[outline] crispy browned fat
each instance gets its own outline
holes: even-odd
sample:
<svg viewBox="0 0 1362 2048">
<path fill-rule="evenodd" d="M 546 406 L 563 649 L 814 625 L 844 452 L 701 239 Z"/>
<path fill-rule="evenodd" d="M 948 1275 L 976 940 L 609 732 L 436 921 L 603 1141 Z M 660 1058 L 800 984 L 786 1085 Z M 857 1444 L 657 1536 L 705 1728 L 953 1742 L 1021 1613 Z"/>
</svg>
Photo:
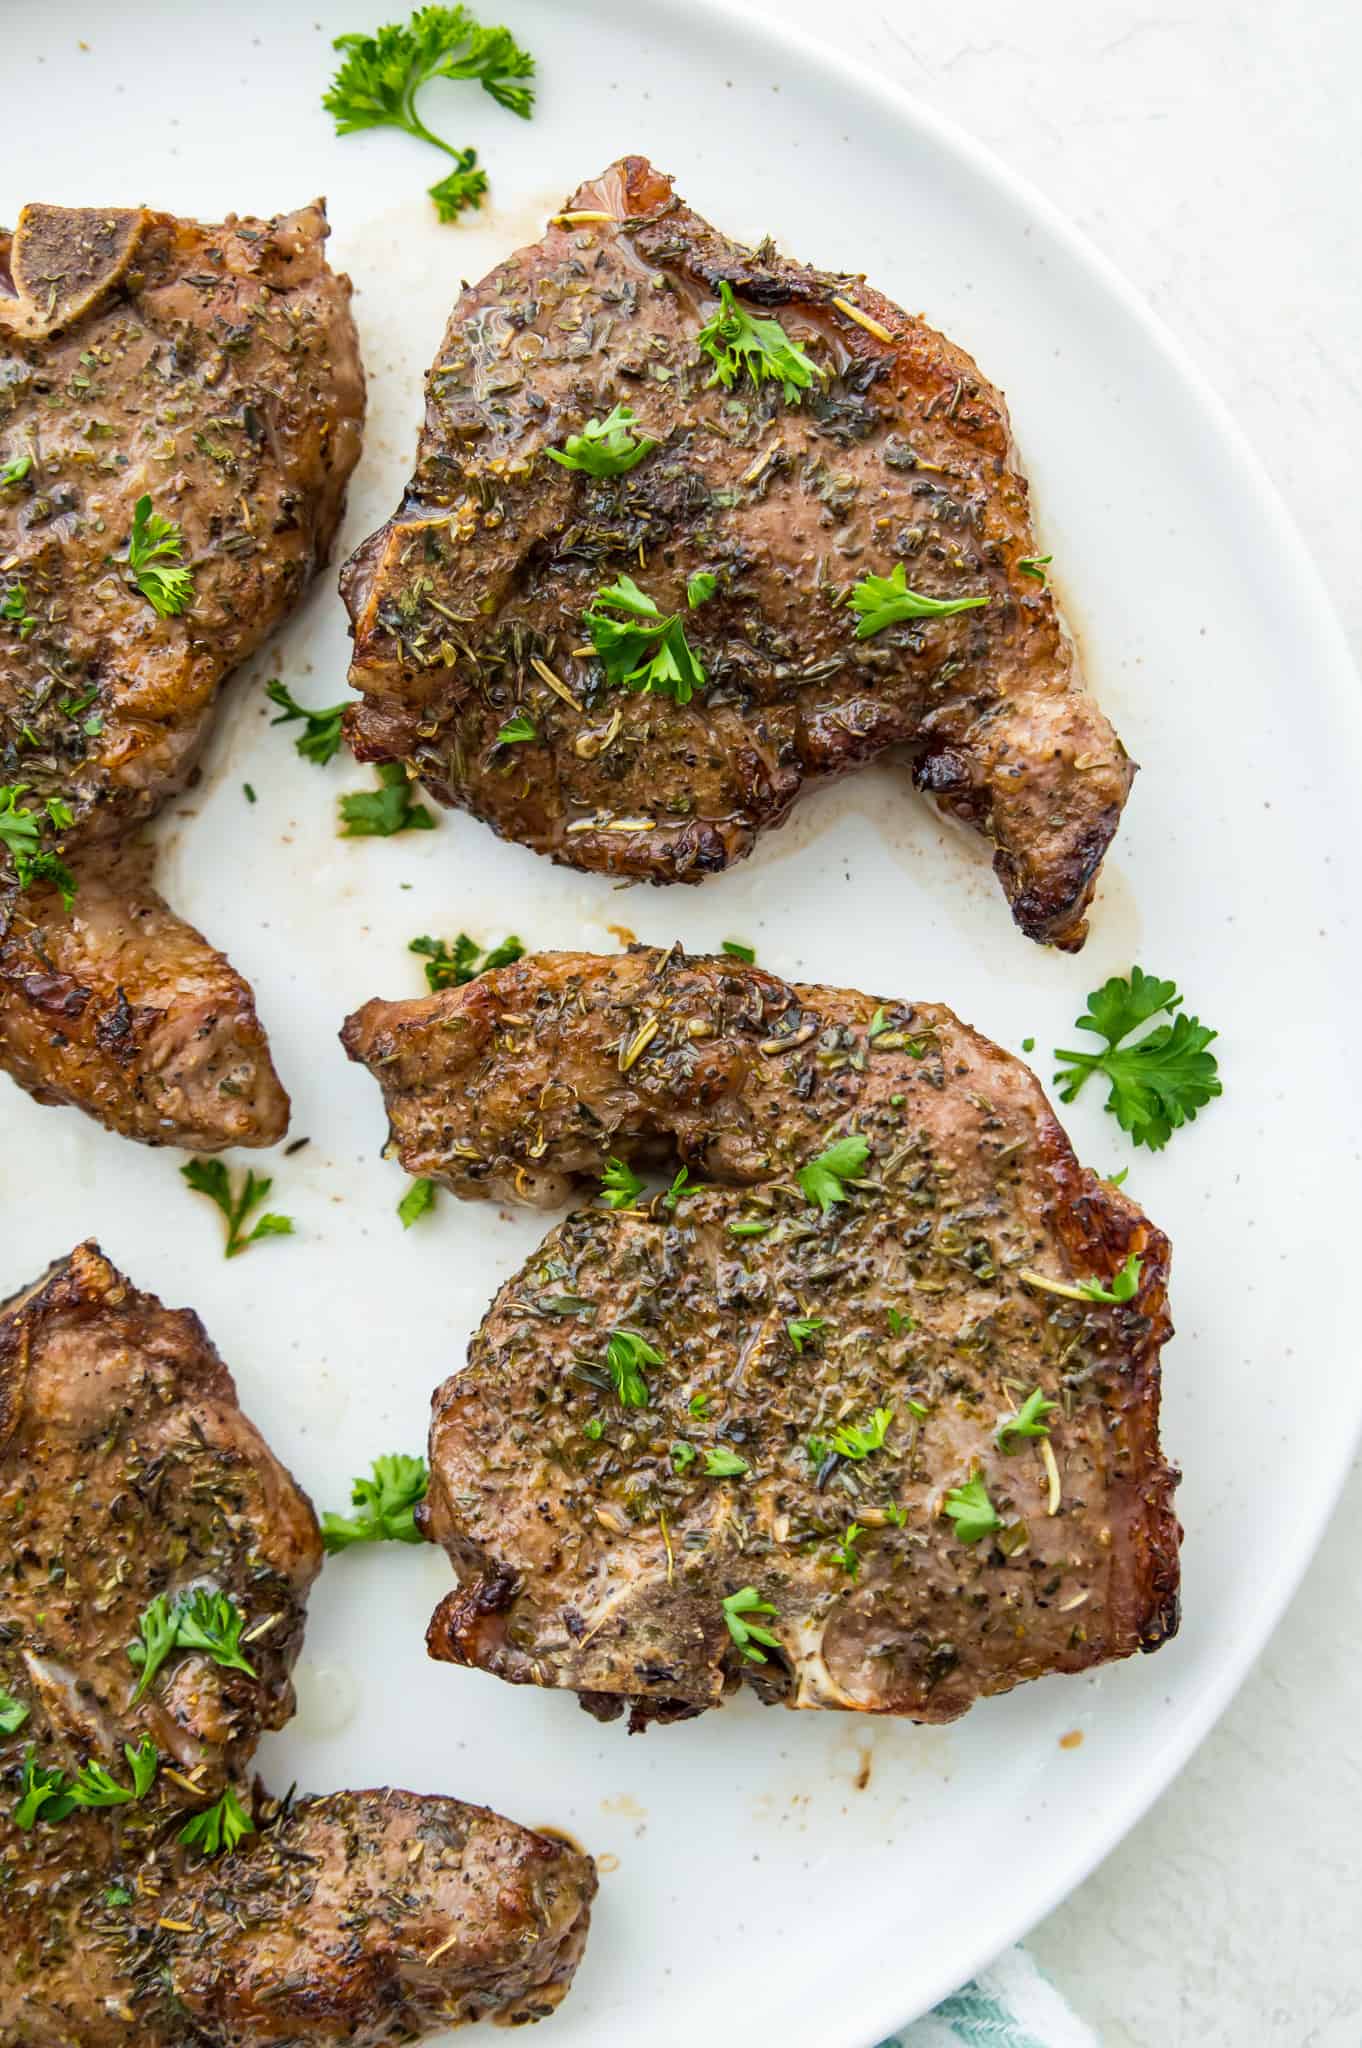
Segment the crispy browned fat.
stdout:
<svg viewBox="0 0 1362 2048">
<path fill-rule="evenodd" d="M 468 1197 L 554 1203 L 591 1188 L 610 1160 L 684 1176 L 658 1197 L 571 1213 L 497 1295 L 460 1371 L 435 1393 L 425 1527 L 448 1551 L 459 1578 L 429 1628 L 430 1653 L 520 1682 L 569 1688 L 607 1718 L 629 1706 L 633 1726 L 700 1713 L 745 1680 L 766 1700 L 945 1721 L 1022 1680 L 1155 1649 L 1177 1629 L 1179 1533 L 1158 1432 L 1160 1347 L 1168 1336 L 1169 1242 L 1128 1197 L 1080 1166 L 1034 1075 L 943 1007 L 784 981 L 751 965 L 640 947 L 621 957 L 545 953 L 421 1001 L 367 1003 L 344 1027 L 345 1046 L 379 1081 L 401 1164 Z"/>
<path fill-rule="evenodd" d="M 406 2041 L 473 2017 L 538 2018 L 562 1998 L 585 1941 L 596 1877 L 589 1857 L 459 1800 L 383 1789 L 276 1802 L 248 1774 L 259 1735 L 289 1719 L 307 1594 L 322 1559 L 313 1507 L 240 1410 L 232 1380 L 193 1313 L 164 1309 L 86 1243 L 0 1313 L 0 2048 L 217 2048 Z M 145 1614 L 200 1592 L 225 1595 L 239 1612 L 241 1669 L 194 1648 L 176 1647 L 144 1688 L 130 1654 Z M 50 1796 L 26 1812 L 25 1798 L 54 1771 L 66 1787 L 95 1768 L 130 1793 L 130 1748 L 155 1748 L 157 1776 L 143 1798 L 63 1813 Z M 183 1827 L 228 1792 L 255 1829 L 213 1858 L 180 1841 Z"/>
<path fill-rule="evenodd" d="M 190 780 L 225 677 L 291 614 L 330 550 L 360 444 L 364 390 L 347 280 L 325 264 L 326 217 L 320 202 L 283 216 L 205 224 L 148 211 L 25 206 L 14 234 L 0 231 L 0 785 L 34 824 L 0 835 L 0 1064 L 41 1101 L 74 1104 L 125 1136 L 204 1149 L 275 1142 L 289 1114 L 246 983 L 206 941 L 149 892 L 147 870 L 122 859 L 122 843 Z M 163 616 L 137 584 L 127 547 L 141 498 L 181 531 L 181 554 L 160 563 L 190 570 L 193 597 L 184 611 Z M 63 862 L 78 886 L 71 911 L 51 883 L 19 888 L 34 859 Z"/>
<path fill-rule="evenodd" d="M 432 368 L 415 472 L 396 514 L 353 556 L 341 579 L 356 641 L 350 679 L 365 701 L 347 714 L 347 735 L 361 759 L 404 761 L 441 801 L 466 808 L 504 835 L 575 867 L 662 882 L 696 881 L 731 864 L 788 815 L 803 788 L 901 746 L 918 787 L 986 837 L 1016 922 L 1032 938 L 1071 950 L 1083 943 L 1086 909 L 1135 769 L 1084 685 L 1048 588 L 1004 401 L 964 351 L 854 276 L 819 271 L 728 239 L 693 212 L 647 159 L 630 155 L 578 189 L 543 235 L 462 293 Z M 690 700 L 609 683 L 583 613 L 623 571 L 666 616 L 677 615 L 706 678 Z M 740 371 L 727 386 L 698 338 L 726 288 L 754 320 L 776 320 L 813 367 L 806 388 Z M 623 473 L 599 476 L 562 467 L 550 455 L 622 405 L 654 447 Z M 973 609 L 900 621 L 859 639 L 851 586 L 900 566 L 913 593 Z"/>
</svg>

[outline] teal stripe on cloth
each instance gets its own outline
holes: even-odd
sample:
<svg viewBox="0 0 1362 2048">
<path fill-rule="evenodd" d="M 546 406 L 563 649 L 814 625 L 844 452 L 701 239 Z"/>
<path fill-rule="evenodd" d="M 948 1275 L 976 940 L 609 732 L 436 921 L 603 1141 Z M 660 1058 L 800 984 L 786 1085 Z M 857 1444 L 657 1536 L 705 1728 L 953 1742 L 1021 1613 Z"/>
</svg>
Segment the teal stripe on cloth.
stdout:
<svg viewBox="0 0 1362 2048">
<path fill-rule="evenodd" d="M 933 2010 L 882 2043 L 878 2048 L 1100 2048 L 1098 2037 L 1073 2010 L 1023 1947 L 1007 1951 Z"/>
</svg>

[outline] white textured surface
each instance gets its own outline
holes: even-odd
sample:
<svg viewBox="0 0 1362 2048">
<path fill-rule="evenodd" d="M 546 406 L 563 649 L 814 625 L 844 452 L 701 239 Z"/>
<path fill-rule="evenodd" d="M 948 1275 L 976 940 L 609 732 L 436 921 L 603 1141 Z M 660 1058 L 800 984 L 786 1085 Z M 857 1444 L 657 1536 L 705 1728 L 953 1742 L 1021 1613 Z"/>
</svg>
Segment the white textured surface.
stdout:
<svg viewBox="0 0 1362 2048">
<path fill-rule="evenodd" d="M 1358 228 L 1362 151 L 1355 87 L 1362 47 L 1362 8 L 1311 0 L 1286 8 L 1219 0 L 1160 8 L 1127 0 L 973 0 L 954 12 L 869 0 L 855 12 L 857 54 L 984 142 L 1043 190 L 1127 274 L 1208 374 L 1275 477 L 1328 582 L 1355 651 L 1362 647 L 1356 466 L 1362 443 L 1362 269 Z M 1030 1937 L 1035 1955 L 1112 2048 L 1356 2048 L 1362 2036 L 1362 1951 L 1356 1871 L 1362 1804 L 1362 1479 L 1357 1472 L 1298 1598 L 1236 1703 L 1181 1777 L 1101 1869 Z M 826 35 L 825 0 L 757 0 L 761 10 Z M 1158 565 L 1143 564 L 1156 598 Z"/>
</svg>

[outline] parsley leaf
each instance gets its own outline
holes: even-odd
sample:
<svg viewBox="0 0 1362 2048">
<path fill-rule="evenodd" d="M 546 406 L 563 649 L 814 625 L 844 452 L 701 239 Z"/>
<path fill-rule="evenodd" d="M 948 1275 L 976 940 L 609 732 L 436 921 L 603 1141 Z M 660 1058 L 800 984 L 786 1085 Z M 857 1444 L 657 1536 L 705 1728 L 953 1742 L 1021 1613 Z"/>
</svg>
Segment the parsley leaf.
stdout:
<svg viewBox="0 0 1362 2048">
<path fill-rule="evenodd" d="M 0 467 L 0 489 L 9 488 L 24 480 L 32 470 L 33 460 L 31 454 L 25 453 L 10 459 Z"/>
<path fill-rule="evenodd" d="M 705 1461 L 705 1475 L 711 1477 L 741 1477 L 749 1471 L 749 1463 L 736 1453 L 723 1446 L 707 1451 Z"/>
<path fill-rule="evenodd" d="M 18 801 L 29 790 L 29 784 L 0 785 L 0 845 L 10 853 L 18 887 L 25 891 L 41 880 L 51 881 L 60 891 L 65 909 L 70 910 L 76 894 L 75 878 L 56 852 L 40 848 L 41 819 L 33 810 Z M 50 822 L 58 831 L 75 823 L 71 809 L 59 799 L 51 798 L 44 804 Z"/>
<path fill-rule="evenodd" d="M 435 1206 L 437 1193 L 435 1182 L 428 1178 L 422 1177 L 413 1180 L 397 1206 L 397 1212 L 404 1229 L 408 1229 L 422 1216 Z"/>
<path fill-rule="evenodd" d="M 339 797 L 339 808 L 343 826 L 339 836 L 391 836 L 409 829 L 433 830 L 435 821 L 424 805 L 412 801 L 413 786 L 400 762 L 384 762 L 377 769 L 380 787 L 376 791 L 353 792 Z"/>
<path fill-rule="evenodd" d="M 1002 1521 L 988 1494 L 982 1476 L 976 1473 L 963 1486 L 949 1490 L 945 1496 L 944 1513 L 954 1521 L 956 1534 L 963 1543 L 971 1545 L 1001 1526 Z"/>
<path fill-rule="evenodd" d="M 426 1496 L 429 1481 L 426 1464 L 421 1458 L 392 1453 L 373 1460 L 371 1478 L 357 1477 L 352 1483 L 351 1504 L 361 1512 L 351 1518 L 328 1512 L 321 1517 L 323 1545 L 329 1555 L 359 1544 L 391 1540 L 414 1545 L 425 1541 L 415 1522 L 414 1509 Z"/>
<path fill-rule="evenodd" d="M 697 609 L 710 600 L 715 593 L 718 583 L 717 575 L 708 571 L 696 571 L 691 574 L 687 582 L 687 603 L 689 609 Z"/>
<path fill-rule="evenodd" d="M 676 1440 L 670 1447 L 669 1455 L 674 1471 L 679 1475 L 683 1475 L 696 1460 L 697 1452 L 691 1444 L 684 1440 Z"/>
<path fill-rule="evenodd" d="M 674 1214 L 679 1201 L 689 1195 L 700 1192 L 699 1188 L 689 1182 L 689 1169 L 683 1166 L 675 1176 L 669 1188 L 660 1198 L 661 1206 L 670 1214 Z"/>
<path fill-rule="evenodd" d="M 22 581 L 17 581 L 6 589 L 4 599 L 0 603 L 0 620 L 16 624 L 20 640 L 27 640 L 36 628 L 38 621 L 37 617 L 29 612 L 26 588 Z"/>
<path fill-rule="evenodd" d="M 1055 1056 L 1069 1071 L 1054 1075 L 1063 1102 L 1073 1101 L 1092 1074 L 1101 1072 L 1110 1084 L 1106 1107 L 1136 1144 L 1162 1150 L 1174 1130 L 1195 1119 L 1198 1110 L 1222 1093 L 1216 1057 L 1206 1049 L 1218 1035 L 1181 1009 L 1182 999 L 1174 983 L 1149 976 L 1135 965 L 1128 980 L 1116 975 L 1088 997 L 1088 1011 L 1077 1020 L 1078 1027 L 1108 1040 L 1104 1051 L 1057 1050 Z M 1163 1011 L 1172 1018 L 1129 1044 L 1122 1043 L 1140 1026 Z"/>
<path fill-rule="evenodd" d="M 251 1212 L 268 1198 L 273 1181 L 247 1170 L 239 1193 L 234 1195 L 228 1170 L 221 1160 L 193 1159 L 180 1168 L 182 1176 L 193 1190 L 209 1197 L 221 1210 L 227 1226 L 224 1256 L 230 1259 L 265 1237 L 293 1234 L 293 1219 L 269 1212 L 261 1216 L 250 1231 L 243 1235 L 244 1225 Z"/>
<path fill-rule="evenodd" d="M 134 1779 L 131 1788 L 120 1785 L 104 1765 L 97 1762 L 87 1762 L 72 1781 L 70 1793 L 75 1805 L 88 1808 L 106 1808 L 141 1800 L 150 1789 L 159 1769 L 159 1750 L 150 1737 L 144 1737 L 136 1747 L 129 1743 L 122 1745 Z"/>
<path fill-rule="evenodd" d="M 867 1161 L 869 1150 L 868 1140 L 860 1133 L 850 1133 L 832 1144 L 821 1154 L 797 1171 L 799 1184 L 807 1200 L 818 1205 L 825 1215 L 835 1204 L 847 1200 L 844 1182 L 859 1174 Z"/>
<path fill-rule="evenodd" d="M 537 729 L 532 718 L 526 712 L 518 711 L 499 728 L 493 744 L 499 746 L 510 746 L 534 741 L 537 737 Z"/>
<path fill-rule="evenodd" d="M 344 58 L 322 100 L 342 136 L 377 127 L 393 126 L 440 149 L 453 160 L 454 169 L 429 190 L 441 221 L 452 220 L 463 208 L 479 205 L 487 186 L 486 174 L 476 167 L 476 151 L 452 147 L 426 127 L 414 108 L 417 93 L 431 78 L 476 79 L 501 106 L 526 119 L 533 109 L 533 91 L 524 81 L 533 76 L 534 62 L 504 27 L 483 28 L 463 6 L 426 5 L 414 11 L 407 25 L 389 24 L 368 35 L 354 33 L 341 36 L 332 45 Z"/>
<path fill-rule="evenodd" d="M 758 1590 L 749 1585 L 722 1600 L 722 1609 L 729 1634 L 746 1659 L 760 1663 L 769 1661 L 758 1644 L 780 1649 L 780 1639 L 767 1628 L 744 1618 L 754 1614 L 776 1614 L 776 1607 L 761 1600 Z"/>
<path fill-rule="evenodd" d="M 626 1163 L 613 1156 L 608 1159 L 601 1179 L 600 1196 L 609 1208 L 617 1211 L 633 1207 L 643 1188 L 643 1183 L 633 1173 Z"/>
<path fill-rule="evenodd" d="M 755 948 L 747 943 L 733 939 L 723 939 L 722 944 L 722 952 L 727 956 L 749 964 L 755 964 Z"/>
<path fill-rule="evenodd" d="M 708 1417 L 711 1395 L 702 1391 L 697 1391 L 691 1395 L 688 1404 L 689 1413 L 696 1419 L 704 1420 Z"/>
<path fill-rule="evenodd" d="M 245 1619 L 234 1601 L 224 1593 L 199 1587 L 185 1600 L 178 1602 L 174 1611 L 176 1626 L 175 1644 L 177 1648 L 199 1651 L 221 1667 L 239 1670 L 254 1678 L 260 1675 L 241 1652 L 240 1638 Z"/>
<path fill-rule="evenodd" d="M 19 1799 L 14 1808 L 14 1820 L 21 1829 L 31 1829 L 40 1817 L 54 1823 L 66 1818 L 75 1808 L 77 1802 L 61 1769 L 56 1766 L 43 1767 L 36 1764 L 34 1747 L 29 1745 L 22 1768 Z"/>
<path fill-rule="evenodd" d="M 744 370 L 758 389 L 766 380 L 780 382 L 786 403 L 800 404 L 802 391 L 827 374 L 789 337 L 777 319 L 756 317 L 737 304 L 728 281 L 720 281 L 720 308 L 700 329 L 696 343 L 715 363 L 714 373 L 707 379 L 706 389 L 718 383 L 730 389 Z"/>
<path fill-rule="evenodd" d="M 1038 1386 L 1027 1396 L 1019 1409 L 1000 1419 L 995 1432 L 995 1440 L 1000 1448 L 1009 1453 L 1016 1447 L 1009 1439 L 1015 1438 L 1037 1438 L 1049 1435 L 1048 1415 L 1058 1410 L 1060 1404 L 1046 1399 Z"/>
<path fill-rule="evenodd" d="M 267 698 L 279 708 L 280 714 L 269 722 L 275 726 L 299 720 L 304 721 L 305 731 L 294 740 L 296 752 L 302 757 L 319 765 L 327 764 L 338 752 L 341 742 L 341 718 L 346 707 L 343 703 L 315 711 L 299 705 L 281 679 L 272 679 L 264 685 Z"/>
<path fill-rule="evenodd" d="M 435 993 L 453 986 L 462 986 L 490 971 L 513 963 L 523 957 L 524 945 L 514 934 L 484 952 L 466 933 L 460 933 L 450 947 L 446 942 L 424 935 L 410 942 L 408 951 L 427 957 L 425 972 L 429 988 Z"/>
<path fill-rule="evenodd" d="M 707 674 L 688 642 L 679 615 L 665 615 L 629 575 L 622 573 L 613 585 L 599 587 L 592 602 L 581 616 L 609 684 L 670 697 L 682 705 L 691 701 L 695 691 L 704 687 Z M 615 611 L 626 614 L 624 621 L 611 615 Z"/>
<path fill-rule="evenodd" d="M 853 1462 L 860 1462 L 876 1451 L 882 1448 L 893 1420 L 893 1410 L 877 1407 L 868 1426 L 840 1425 L 834 1429 L 831 1440 L 831 1449 L 839 1456 Z"/>
<path fill-rule="evenodd" d="M 164 1594 L 153 1597 L 138 1620 L 139 1640 L 129 1645 L 127 1651 L 129 1661 L 140 1670 L 140 1677 L 129 1704 L 136 1704 L 149 1689 L 157 1673 L 176 1646 L 177 1619 L 172 1613 Z"/>
<path fill-rule="evenodd" d="M 904 619 L 948 616 L 987 605 L 990 601 L 986 594 L 951 600 L 938 600 L 914 592 L 907 587 L 905 565 L 900 561 L 888 578 L 869 573 L 852 588 L 850 603 L 859 616 L 855 637 L 861 641 Z"/>
<path fill-rule="evenodd" d="M 1016 565 L 1019 572 L 1044 585 L 1049 581 L 1045 572 L 1053 560 L 1053 556 L 1049 554 L 1039 557 L 1020 557 Z"/>
<path fill-rule="evenodd" d="M 788 1319 L 785 1326 L 793 1347 L 798 1355 L 802 1355 L 805 1343 L 815 1340 L 828 1325 L 827 1319 L 818 1317 Z"/>
<path fill-rule="evenodd" d="M 629 407 L 617 403 L 603 420 L 592 418 L 580 432 L 567 437 L 562 450 L 550 448 L 545 451 L 553 461 L 566 468 L 586 473 L 599 478 L 616 476 L 632 470 L 659 443 L 645 435 L 635 436 L 636 417 Z"/>
<path fill-rule="evenodd" d="M 197 1848 L 203 1856 L 215 1856 L 224 1848 L 229 1854 L 245 1836 L 255 1832 L 254 1822 L 240 1804 L 233 1788 L 229 1786 L 217 1802 L 192 1817 L 179 1832 L 177 1839 L 181 1842 Z"/>
<path fill-rule="evenodd" d="M 1072 1282 L 1057 1281 L 1027 1268 L 1018 1268 L 1018 1277 L 1033 1288 L 1072 1300 L 1118 1305 L 1133 1299 L 1138 1290 L 1142 1271 L 1142 1260 L 1139 1254 L 1131 1253 L 1113 1279 L 1110 1289 L 1097 1279 L 1083 1279 Z"/>
<path fill-rule="evenodd" d="M 187 610 L 194 597 L 192 570 L 180 563 L 184 540 L 179 524 L 153 513 L 150 495 L 144 495 L 135 503 L 127 557 L 132 582 L 160 616 L 178 615 Z"/>
<path fill-rule="evenodd" d="M 607 1349 L 607 1366 L 614 1392 L 623 1407 L 643 1407 L 649 1403 L 649 1390 L 641 1368 L 663 1364 L 662 1356 L 638 1333 L 624 1329 L 616 1329 L 609 1338 Z"/>
<path fill-rule="evenodd" d="M 0 1734 L 8 1735 L 17 1732 L 29 1717 L 30 1709 L 4 1688 L 0 1686 Z"/>
<path fill-rule="evenodd" d="M 858 1523 L 853 1521 L 847 1527 L 841 1544 L 835 1547 L 832 1552 L 833 1561 L 840 1563 L 853 1580 L 857 1578 L 862 1561 L 856 1546 L 864 1531 Z"/>
</svg>

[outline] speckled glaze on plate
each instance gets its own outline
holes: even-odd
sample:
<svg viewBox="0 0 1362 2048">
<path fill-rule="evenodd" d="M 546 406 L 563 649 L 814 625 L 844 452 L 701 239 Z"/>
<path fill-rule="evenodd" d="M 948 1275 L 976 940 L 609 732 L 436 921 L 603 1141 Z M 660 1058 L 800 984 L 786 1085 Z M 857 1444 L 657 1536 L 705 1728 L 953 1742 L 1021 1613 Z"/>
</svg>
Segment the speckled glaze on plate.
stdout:
<svg viewBox="0 0 1362 2048">
<path fill-rule="evenodd" d="M 487 1801 L 526 1822 L 564 1827 L 605 1859 L 604 1885 L 585 1965 L 545 2038 L 569 2048 L 665 2047 L 753 2032 L 791 2048 L 860 2048 L 936 1999 L 1045 1911 L 1115 1843 L 1207 1732 L 1265 1638 L 1326 1524 L 1362 1415 L 1346 1291 L 1320 1279 L 1349 1271 L 1360 1115 L 1354 1056 L 1336 1021 L 1353 1013 L 1359 862 L 1352 823 L 1362 758 L 1356 679 L 1315 574 L 1264 477 L 1211 396 L 1127 289 L 1044 203 L 923 109 L 816 47 L 713 5 L 519 0 L 505 12 L 540 62 L 539 112 L 524 125 L 472 90 L 436 87 L 445 129 L 481 150 L 494 200 L 473 226 L 439 228 L 423 192 L 440 167 L 400 135 L 335 138 L 320 106 L 333 35 L 402 10 L 242 1 L 230 10 L 155 3 L 123 15 L 60 0 L 6 24 L 10 102 L 0 216 L 26 200 L 146 203 L 208 218 L 329 197 L 333 261 L 354 275 L 371 419 L 336 562 L 386 515 L 407 472 L 428 365 L 453 298 L 616 154 L 644 150 L 725 230 L 752 240 L 768 230 L 803 261 L 857 269 L 968 348 L 1007 395 L 1058 588 L 1095 690 L 1142 767 L 1078 961 L 1042 954 L 1013 932 L 980 849 L 939 821 L 888 763 L 816 796 L 743 867 L 699 890 L 627 890 L 550 867 L 462 816 L 391 842 L 336 839 L 335 796 L 372 778 L 345 760 L 316 771 L 268 723 L 261 682 L 275 673 L 317 705 L 344 695 L 345 623 L 329 572 L 284 634 L 230 686 L 199 787 L 161 819 L 162 888 L 252 979 L 307 1150 L 269 1160 L 298 1234 L 224 1265 L 216 1214 L 178 1180 L 177 1161 L 0 1091 L 0 1291 L 92 1232 L 139 1285 L 199 1310 L 272 1446 L 325 1507 L 377 1451 L 421 1446 L 430 1391 L 453 1366 L 493 1290 L 538 1239 L 542 1221 L 449 1202 L 404 1234 L 373 1088 L 334 1042 L 340 1019 L 365 998 L 424 986 L 406 941 L 424 931 L 613 950 L 622 926 L 651 941 L 746 939 L 777 972 L 941 1001 L 1012 1050 L 1034 1035 L 1043 1079 L 1092 986 L 1134 961 L 1181 980 L 1191 1006 L 1217 1027 L 1226 1095 L 1159 1157 L 1130 1153 L 1091 1088 L 1064 1118 L 1085 1161 L 1104 1171 L 1129 1164 L 1133 1193 L 1173 1239 L 1176 1339 L 1165 1354 L 1165 1445 L 1184 1466 L 1184 1629 L 1155 1659 L 1024 1689 L 943 1730 L 763 1711 L 753 1702 L 631 1742 L 559 1697 L 428 1664 L 421 1638 L 448 1571 L 433 1552 L 338 1558 L 314 1594 L 297 1720 L 261 1757 L 269 1779 L 315 1790 L 387 1780 Z"/>
</svg>

